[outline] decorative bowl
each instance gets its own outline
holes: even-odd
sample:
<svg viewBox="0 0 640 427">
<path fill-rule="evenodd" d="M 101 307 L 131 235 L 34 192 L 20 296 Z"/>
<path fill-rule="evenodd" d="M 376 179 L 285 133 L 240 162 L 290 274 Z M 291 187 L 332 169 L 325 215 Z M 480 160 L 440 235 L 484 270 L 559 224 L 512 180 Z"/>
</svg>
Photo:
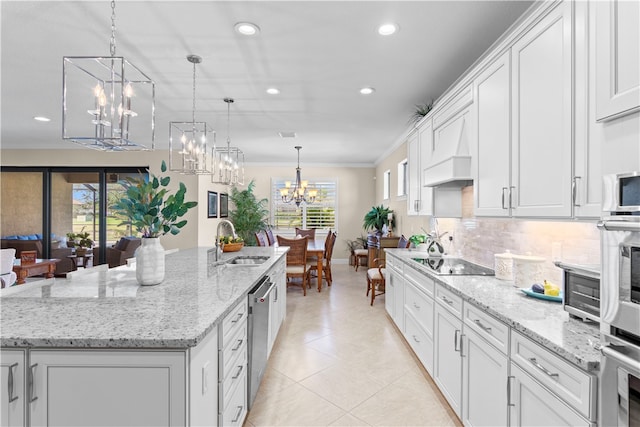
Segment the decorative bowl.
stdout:
<svg viewBox="0 0 640 427">
<path fill-rule="evenodd" d="M 236 252 L 242 249 L 244 245 L 244 242 L 241 242 L 237 243 L 227 243 L 223 245 L 223 252 Z"/>
</svg>

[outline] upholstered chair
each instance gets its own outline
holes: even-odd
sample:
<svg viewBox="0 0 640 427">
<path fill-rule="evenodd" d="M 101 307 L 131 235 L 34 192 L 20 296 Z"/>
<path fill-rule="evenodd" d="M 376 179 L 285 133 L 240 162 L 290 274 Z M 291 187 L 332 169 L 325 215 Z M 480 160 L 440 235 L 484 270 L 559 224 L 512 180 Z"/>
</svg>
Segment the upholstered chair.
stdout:
<svg viewBox="0 0 640 427">
<path fill-rule="evenodd" d="M 307 267 L 307 253 L 308 237 L 292 239 L 288 239 L 278 235 L 277 238 L 279 247 L 286 246 L 290 248 L 286 255 L 286 272 L 287 286 L 297 284 L 299 282 L 295 282 L 291 279 L 300 279 L 300 285 L 303 290 L 303 295 L 306 296 L 307 283 L 309 278 L 309 271 Z"/>
</svg>

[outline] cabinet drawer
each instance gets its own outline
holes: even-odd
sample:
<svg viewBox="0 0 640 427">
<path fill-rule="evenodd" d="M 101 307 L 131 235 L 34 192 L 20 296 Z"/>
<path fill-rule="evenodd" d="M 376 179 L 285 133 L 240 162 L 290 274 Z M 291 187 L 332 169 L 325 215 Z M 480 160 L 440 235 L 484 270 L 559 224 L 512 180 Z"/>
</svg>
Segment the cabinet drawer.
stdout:
<svg viewBox="0 0 640 427">
<path fill-rule="evenodd" d="M 238 379 L 237 388 L 230 390 L 231 394 L 228 404 L 225 408 L 220 408 L 220 426 L 242 426 L 247 412 L 247 378 L 245 373 Z"/>
<path fill-rule="evenodd" d="M 237 387 L 240 381 L 246 381 L 247 359 L 247 346 L 245 345 L 235 359 L 229 364 L 229 368 L 225 376 L 220 378 L 219 399 L 219 404 L 222 409 L 227 407 L 232 396 L 231 391 Z"/>
<path fill-rule="evenodd" d="M 482 337 L 504 354 L 508 354 L 509 346 L 509 328 L 507 325 L 468 302 L 464 302 L 464 321 L 465 325 L 474 330 Z"/>
<path fill-rule="evenodd" d="M 232 336 L 234 336 L 240 326 L 243 325 L 246 327 L 246 322 L 248 311 L 248 301 L 243 301 L 231 310 L 231 311 L 224 319 L 221 324 L 219 333 L 220 341 L 220 347 L 223 348 L 227 346 Z"/>
<path fill-rule="evenodd" d="M 445 307 L 460 319 L 462 316 L 462 298 L 452 292 L 441 285 L 436 286 L 436 300 L 444 307 Z"/>
<path fill-rule="evenodd" d="M 404 334 L 407 341 L 430 375 L 433 371 L 433 340 L 418 324 L 410 312 L 405 311 L 404 316 L 405 330 Z"/>
<path fill-rule="evenodd" d="M 433 339 L 433 325 L 434 301 L 410 283 L 408 281 L 405 286 L 404 311 L 409 312 L 428 335 L 430 339 Z"/>
<path fill-rule="evenodd" d="M 247 352 L 247 335 L 246 322 L 244 322 L 241 328 L 237 330 L 236 334 L 230 339 L 228 344 L 220 351 L 219 372 L 219 378 L 222 379 L 227 377 L 233 371 L 233 364 L 239 355 Z"/>
<path fill-rule="evenodd" d="M 409 267 L 405 269 L 404 277 L 407 281 L 412 284 L 417 288 L 425 292 L 429 296 L 433 298 L 434 296 L 434 292 L 435 284 L 434 280 L 428 277 L 424 274 L 412 268 Z"/>
<path fill-rule="evenodd" d="M 391 270 L 395 273 L 402 275 L 402 264 L 397 261 L 392 257 L 387 257 L 386 260 L 385 267 L 390 270 Z"/>
<path fill-rule="evenodd" d="M 549 389 L 555 393 L 564 401 L 590 420 L 594 420 L 596 415 L 595 400 L 596 386 L 596 378 L 565 361 L 519 333 L 515 332 L 512 334 L 511 359 L 525 371 Z"/>
</svg>

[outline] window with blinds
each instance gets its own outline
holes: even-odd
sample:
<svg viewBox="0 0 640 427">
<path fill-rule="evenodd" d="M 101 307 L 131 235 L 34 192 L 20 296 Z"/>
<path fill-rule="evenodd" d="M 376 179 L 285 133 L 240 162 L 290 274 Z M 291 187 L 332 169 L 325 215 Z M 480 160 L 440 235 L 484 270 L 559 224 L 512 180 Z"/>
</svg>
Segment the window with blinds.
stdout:
<svg viewBox="0 0 640 427">
<path fill-rule="evenodd" d="M 314 228 L 321 230 L 337 230 L 337 181 L 333 180 L 323 180 L 309 181 L 308 188 L 317 190 L 317 195 L 316 199 L 313 203 L 309 204 L 302 202 L 298 208 L 294 202 L 288 203 L 283 202 L 279 190 L 285 188 L 285 179 L 272 179 L 272 197 L 271 222 L 274 227 L 278 229 L 295 229 L 296 227 L 305 229 Z"/>
</svg>

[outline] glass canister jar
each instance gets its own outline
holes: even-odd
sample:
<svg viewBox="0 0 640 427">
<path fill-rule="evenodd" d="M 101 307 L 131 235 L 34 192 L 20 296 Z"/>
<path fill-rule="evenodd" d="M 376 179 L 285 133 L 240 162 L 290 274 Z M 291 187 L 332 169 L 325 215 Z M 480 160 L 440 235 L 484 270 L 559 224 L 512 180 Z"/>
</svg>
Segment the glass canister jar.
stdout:
<svg viewBox="0 0 640 427">
<path fill-rule="evenodd" d="M 544 270 L 543 270 L 545 259 L 541 257 L 528 255 L 513 255 L 513 273 L 515 285 L 517 287 L 524 287 L 529 288 L 536 283 L 542 283 L 544 276 Z"/>
<path fill-rule="evenodd" d="M 510 281 L 513 280 L 513 255 L 508 249 L 504 253 L 496 254 L 494 256 L 494 264 L 495 276 L 497 279 Z"/>
</svg>

